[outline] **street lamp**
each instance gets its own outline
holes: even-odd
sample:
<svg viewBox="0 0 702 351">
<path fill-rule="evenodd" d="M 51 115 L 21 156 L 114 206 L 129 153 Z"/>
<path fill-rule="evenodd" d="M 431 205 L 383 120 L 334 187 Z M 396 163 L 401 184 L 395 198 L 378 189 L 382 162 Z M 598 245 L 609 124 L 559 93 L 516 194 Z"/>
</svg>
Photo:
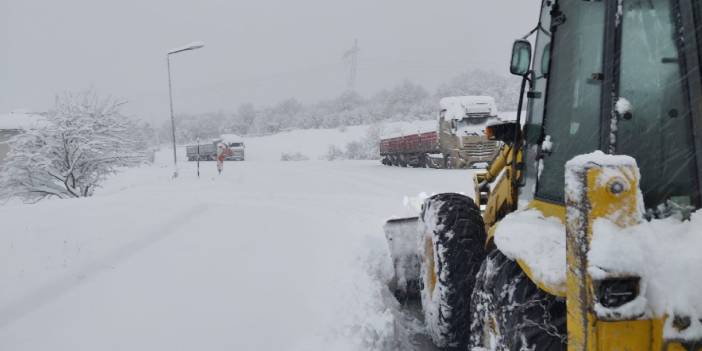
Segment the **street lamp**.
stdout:
<svg viewBox="0 0 702 351">
<path fill-rule="evenodd" d="M 204 43 L 200 42 L 193 42 L 189 44 L 182 47 L 170 50 L 167 54 L 168 83 L 169 87 L 170 113 L 172 128 L 173 155 L 174 161 L 174 171 L 173 178 L 177 178 L 178 174 L 177 161 L 176 140 L 175 127 L 173 107 L 172 88 L 170 66 L 170 55 L 192 50 L 198 49 L 204 47 Z"/>
</svg>

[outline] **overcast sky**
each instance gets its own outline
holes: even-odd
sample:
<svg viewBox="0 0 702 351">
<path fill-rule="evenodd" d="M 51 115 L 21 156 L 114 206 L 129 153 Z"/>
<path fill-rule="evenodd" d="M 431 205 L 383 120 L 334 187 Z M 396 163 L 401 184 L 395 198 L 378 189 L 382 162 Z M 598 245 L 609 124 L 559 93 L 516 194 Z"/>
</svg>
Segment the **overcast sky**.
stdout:
<svg viewBox="0 0 702 351">
<path fill-rule="evenodd" d="M 359 40 L 360 51 L 357 91 L 366 96 L 408 78 L 431 89 L 457 74 L 477 67 L 506 73 L 512 39 L 527 33 L 537 20 L 539 0 L 146 0 L 0 0 L 0 113 L 20 108 L 40 111 L 49 109 L 56 93 L 66 90 L 80 90 L 92 87 L 102 94 L 109 94 L 129 101 L 127 112 L 151 120 L 160 120 L 168 117 L 168 93 L 165 51 L 196 40 L 205 42 L 205 48 L 171 57 L 176 112 L 233 111 L 244 101 L 267 106 L 290 96 L 310 102 L 339 95 L 345 88 L 348 68 L 342 59 L 343 53 L 352 46 L 355 37 Z"/>
</svg>

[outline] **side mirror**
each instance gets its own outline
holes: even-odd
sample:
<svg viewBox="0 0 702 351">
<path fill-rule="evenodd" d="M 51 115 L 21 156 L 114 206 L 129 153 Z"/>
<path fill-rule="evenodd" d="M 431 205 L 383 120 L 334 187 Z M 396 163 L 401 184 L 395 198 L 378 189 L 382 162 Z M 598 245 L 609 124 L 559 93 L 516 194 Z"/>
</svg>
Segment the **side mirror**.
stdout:
<svg viewBox="0 0 702 351">
<path fill-rule="evenodd" d="M 518 127 L 517 123 L 513 122 L 503 123 L 495 124 L 487 126 L 485 131 L 486 137 L 490 140 L 495 140 L 503 142 L 511 145 L 514 141 L 515 132 Z"/>
<path fill-rule="evenodd" d="M 513 75 L 524 76 L 529 72 L 529 68 L 531 60 L 532 50 L 531 43 L 526 40 L 520 39 L 515 41 L 513 45 L 511 62 L 510 67 L 510 71 Z"/>
</svg>

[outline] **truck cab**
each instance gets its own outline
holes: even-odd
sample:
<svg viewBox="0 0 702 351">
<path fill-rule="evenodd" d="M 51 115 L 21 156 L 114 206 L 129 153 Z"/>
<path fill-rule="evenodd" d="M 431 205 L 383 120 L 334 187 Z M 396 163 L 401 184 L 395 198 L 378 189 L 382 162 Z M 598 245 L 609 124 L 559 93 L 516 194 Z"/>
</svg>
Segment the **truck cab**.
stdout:
<svg viewBox="0 0 702 351">
<path fill-rule="evenodd" d="M 494 98 L 487 96 L 457 96 L 441 98 L 440 102 L 439 127 L 441 149 L 447 158 L 448 168 L 455 168 L 474 167 L 481 164 L 486 165 L 494 156 L 499 146 L 496 142 L 485 139 L 485 128 L 489 122 L 498 119 L 498 110 Z"/>
<path fill-rule="evenodd" d="M 232 151 L 230 156 L 226 156 L 226 160 L 235 161 L 245 161 L 245 145 L 242 138 L 239 136 L 231 134 L 226 134 L 222 136 L 220 141 L 226 144 L 228 148 Z"/>
</svg>

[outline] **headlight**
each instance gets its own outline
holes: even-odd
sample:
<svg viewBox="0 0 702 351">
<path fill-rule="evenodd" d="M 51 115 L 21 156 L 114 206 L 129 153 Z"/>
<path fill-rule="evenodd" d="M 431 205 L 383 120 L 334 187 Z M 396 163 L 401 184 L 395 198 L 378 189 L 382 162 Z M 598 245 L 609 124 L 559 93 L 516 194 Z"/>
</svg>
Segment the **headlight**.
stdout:
<svg viewBox="0 0 702 351">
<path fill-rule="evenodd" d="M 624 278 L 610 278 L 594 282 L 596 298 L 598 303 L 603 307 L 613 309 L 624 305 L 636 299 L 640 292 L 640 277 L 626 277 Z"/>
</svg>

